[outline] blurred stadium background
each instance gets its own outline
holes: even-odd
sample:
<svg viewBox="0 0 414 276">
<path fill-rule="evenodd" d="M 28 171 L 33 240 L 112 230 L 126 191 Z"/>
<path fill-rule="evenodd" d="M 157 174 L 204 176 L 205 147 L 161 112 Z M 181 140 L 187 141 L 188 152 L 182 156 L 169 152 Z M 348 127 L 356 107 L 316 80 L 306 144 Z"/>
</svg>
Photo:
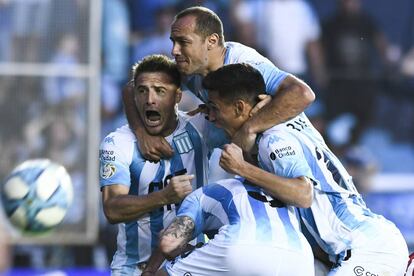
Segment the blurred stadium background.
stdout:
<svg viewBox="0 0 414 276">
<path fill-rule="evenodd" d="M 98 146 L 101 138 L 111 130 L 125 123 L 121 99 L 121 88 L 128 78 L 130 66 L 149 53 L 170 53 L 169 26 L 175 13 L 181 9 L 193 5 L 204 5 L 217 12 L 223 20 L 226 38 L 252 46 L 272 60 L 277 66 L 306 80 L 314 89 L 318 100 L 306 112 L 332 148 L 342 159 L 354 177 L 370 208 L 395 222 L 402 231 L 412 251 L 414 250 L 414 186 L 414 2 L 410 0 L 302 0 L 209 0 L 205 1 L 177 0 L 0 0 L 0 180 L 4 178 L 16 165 L 29 158 L 47 157 L 64 165 L 71 174 L 75 190 L 75 201 L 64 222 L 54 234 L 39 238 L 16 236 L 6 224 L 5 218 L 0 216 L 0 275 L 43 275 L 49 273 L 59 275 L 109 275 L 109 266 L 116 244 L 116 228 L 105 221 L 101 210 L 98 177 Z M 189 109 L 193 104 L 190 97 L 182 103 L 182 109 Z"/>
</svg>

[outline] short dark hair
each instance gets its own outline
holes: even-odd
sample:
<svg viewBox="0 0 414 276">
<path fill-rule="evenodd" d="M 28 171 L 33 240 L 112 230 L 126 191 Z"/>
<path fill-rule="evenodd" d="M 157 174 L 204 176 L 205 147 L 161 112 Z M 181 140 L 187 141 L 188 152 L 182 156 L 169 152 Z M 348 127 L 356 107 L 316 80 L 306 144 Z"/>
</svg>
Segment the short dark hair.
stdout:
<svg viewBox="0 0 414 276">
<path fill-rule="evenodd" d="M 181 78 L 176 63 L 171 59 L 164 55 L 149 55 L 144 58 L 140 61 L 132 66 L 132 82 L 135 88 L 136 86 L 136 81 L 138 76 L 143 73 L 154 73 L 161 72 L 167 74 L 171 79 L 172 83 L 179 87 L 181 82 Z"/>
<path fill-rule="evenodd" d="M 199 6 L 195 6 L 183 10 L 178 13 L 174 18 L 174 22 L 179 19 L 186 16 L 194 16 L 196 19 L 196 23 L 195 32 L 199 35 L 204 39 L 208 36 L 213 35 L 211 34 L 217 33 L 219 37 L 219 44 L 220 46 L 224 45 L 224 36 L 223 25 L 221 20 L 218 15 L 211 10 L 207 8 Z"/>
<path fill-rule="evenodd" d="M 240 63 L 238 64 L 232 64 L 226 65 L 213 72 L 208 73 L 205 77 L 202 82 L 203 87 L 208 90 L 217 91 L 224 100 L 228 102 L 233 102 L 238 99 L 242 99 L 254 105 L 258 102 L 258 95 L 266 92 L 266 86 L 263 78 L 260 72 L 251 65 L 244 63 Z"/>
</svg>

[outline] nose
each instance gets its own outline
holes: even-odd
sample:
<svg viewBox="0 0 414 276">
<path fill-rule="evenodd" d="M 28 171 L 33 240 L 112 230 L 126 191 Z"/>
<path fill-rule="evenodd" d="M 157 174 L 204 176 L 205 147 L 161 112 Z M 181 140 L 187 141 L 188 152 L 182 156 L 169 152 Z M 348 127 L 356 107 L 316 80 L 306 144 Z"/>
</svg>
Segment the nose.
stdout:
<svg viewBox="0 0 414 276">
<path fill-rule="evenodd" d="M 171 49 L 171 54 L 172 56 L 176 56 L 180 55 L 180 48 L 178 43 L 174 42 L 173 41 L 172 51 Z"/>
<path fill-rule="evenodd" d="M 147 92 L 147 96 L 146 101 L 148 105 L 151 105 L 155 103 L 156 101 L 156 92 L 151 89 Z"/>
</svg>

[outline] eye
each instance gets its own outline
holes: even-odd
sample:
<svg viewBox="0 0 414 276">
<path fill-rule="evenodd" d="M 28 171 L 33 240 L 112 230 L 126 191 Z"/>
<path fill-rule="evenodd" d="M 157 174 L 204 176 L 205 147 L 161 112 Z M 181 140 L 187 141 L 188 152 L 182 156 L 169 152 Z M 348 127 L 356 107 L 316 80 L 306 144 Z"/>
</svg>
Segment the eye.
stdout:
<svg viewBox="0 0 414 276">
<path fill-rule="evenodd" d="M 143 87 L 138 87 L 136 91 L 138 92 L 136 93 L 142 94 L 146 92 L 147 90 Z"/>
<path fill-rule="evenodd" d="M 165 93 L 166 92 L 164 88 L 160 88 L 158 87 L 156 88 L 155 89 L 156 93 L 160 95 L 164 95 Z"/>
</svg>

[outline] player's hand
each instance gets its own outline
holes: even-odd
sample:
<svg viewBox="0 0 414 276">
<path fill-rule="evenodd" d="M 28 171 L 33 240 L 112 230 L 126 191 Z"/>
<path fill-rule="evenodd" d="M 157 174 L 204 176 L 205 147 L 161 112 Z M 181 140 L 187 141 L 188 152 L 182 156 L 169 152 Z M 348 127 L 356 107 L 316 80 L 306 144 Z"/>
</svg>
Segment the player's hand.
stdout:
<svg viewBox="0 0 414 276">
<path fill-rule="evenodd" d="M 162 190 L 165 194 L 165 196 L 168 202 L 167 204 L 176 203 L 178 203 L 182 201 L 188 194 L 192 192 L 192 188 L 191 181 L 194 177 L 194 175 L 179 175 L 171 178 L 167 186 Z"/>
<path fill-rule="evenodd" d="M 251 117 L 252 116 L 256 113 L 262 108 L 270 102 L 271 102 L 272 98 L 272 96 L 265 94 L 259 94 L 258 97 L 260 101 L 256 104 L 250 112 L 249 116 Z"/>
<path fill-rule="evenodd" d="M 138 143 L 141 153 L 145 159 L 155 162 L 157 162 L 161 159 L 171 158 L 174 152 L 170 144 L 166 141 L 164 137 L 158 136 L 153 136 L 148 134 L 144 131 L 140 131 L 135 133 L 138 138 Z"/>
<path fill-rule="evenodd" d="M 197 108 L 191 111 L 187 112 L 187 115 L 192 116 L 193 116 L 199 113 L 205 113 L 203 114 L 208 115 L 209 111 L 209 110 L 206 104 L 200 104 Z"/>
<path fill-rule="evenodd" d="M 248 126 L 248 122 L 245 122 L 239 130 L 233 135 L 232 139 L 232 143 L 237 144 L 244 151 L 248 153 L 252 152 L 254 148 L 257 135 L 257 134 L 250 131 Z"/>
<path fill-rule="evenodd" d="M 231 144 L 228 144 L 224 145 L 220 159 L 219 164 L 225 171 L 232 174 L 241 175 L 244 170 L 244 167 L 246 163 L 243 156 L 243 152 L 241 148 L 232 142 Z"/>
</svg>

